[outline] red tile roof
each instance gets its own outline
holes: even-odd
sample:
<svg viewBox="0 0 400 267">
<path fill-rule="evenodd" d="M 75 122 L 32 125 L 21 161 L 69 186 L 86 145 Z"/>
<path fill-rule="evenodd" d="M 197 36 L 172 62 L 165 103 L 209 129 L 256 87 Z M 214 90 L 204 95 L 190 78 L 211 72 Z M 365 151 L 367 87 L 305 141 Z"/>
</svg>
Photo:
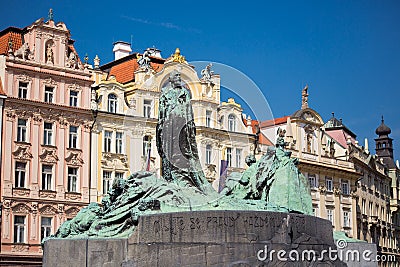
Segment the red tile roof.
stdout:
<svg viewBox="0 0 400 267">
<path fill-rule="evenodd" d="M 120 83 L 126 83 L 134 80 L 134 71 L 138 69 L 138 64 L 135 59 L 130 59 L 112 67 L 109 73 L 109 76 L 115 76 L 116 80 Z"/>
<path fill-rule="evenodd" d="M 9 41 L 12 40 L 13 45 L 13 49 L 11 50 L 15 51 L 18 49 L 22 46 L 22 34 L 17 31 L 22 31 L 19 29 L 10 27 L 0 33 L 0 54 L 7 54 L 9 49 Z"/>
<path fill-rule="evenodd" d="M 263 128 L 265 127 L 277 125 L 284 124 L 287 122 L 287 118 L 290 116 L 284 116 L 284 117 L 272 119 L 272 120 L 263 121 L 260 123 L 260 127 Z"/>
<path fill-rule="evenodd" d="M 259 137 L 259 143 L 265 145 L 270 146 L 274 144 L 264 135 L 264 134 L 260 132 Z M 256 125 L 258 125 L 260 124 L 259 121 L 255 120 L 251 120 L 251 125 L 253 134 L 256 134 Z"/>
<path fill-rule="evenodd" d="M 0 78 L 0 95 L 6 95 L 3 89 L 1 77 Z"/>
<path fill-rule="evenodd" d="M 134 81 L 134 73 L 139 67 L 139 66 L 136 59 L 132 58 L 130 59 L 122 62 L 111 67 L 109 74 L 109 76 L 115 76 L 116 80 L 120 83 L 127 83 L 133 81 Z M 163 67 L 163 63 L 157 63 L 151 62 L 150 64 L 153 69 L 157 72 L 161 71 Z"/>
</svg>

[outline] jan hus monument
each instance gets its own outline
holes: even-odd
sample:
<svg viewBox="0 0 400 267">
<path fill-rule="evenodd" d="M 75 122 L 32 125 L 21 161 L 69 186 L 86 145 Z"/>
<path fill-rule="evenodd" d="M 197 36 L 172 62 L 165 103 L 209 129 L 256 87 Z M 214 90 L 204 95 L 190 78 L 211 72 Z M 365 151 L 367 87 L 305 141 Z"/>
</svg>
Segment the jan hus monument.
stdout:
<svg viewBox="0 0 400 267">
<path fill-rule="evenodd" d="M 333 240 L 331 222 L 313 216 L 308 181 L 299 171 L 297 167 L 298 160 L 290 157 L 290 152 L 285 150 L 284 130 L 278 129 L 276 145 L 268 148 L 267 153 L 256 162 L 250 160 L 249 168 L 242 173 L 231 173 L 227 179 L 225 188 L 219 193 L 214 190 L 206 179 L 200 165 L 196 141 L 196 130 L 191 103 L 191 93 L 182 83 L 179 71 L 175 70 L 169 73 L 169 81 L 161 92 L 156 133 L 157 149 L 162 161 L 161 178 L 150 172 L 136 172 L 126 179 L 115 180 L 108 194 L 100 204 L 92 203 L 78 213 L 76 217 L 64 223 L 53 236 L 43 241 L 44 251 L 43 266 L 347 266 L 338 260 L 334 261 L 322 252 L 336 247 Z M 312 250 L 315 256 L 304 259 L 294 257 L 283 262 L 273 251 L 295 251 L 299 256 L 304 251 Z"/>
</svg>

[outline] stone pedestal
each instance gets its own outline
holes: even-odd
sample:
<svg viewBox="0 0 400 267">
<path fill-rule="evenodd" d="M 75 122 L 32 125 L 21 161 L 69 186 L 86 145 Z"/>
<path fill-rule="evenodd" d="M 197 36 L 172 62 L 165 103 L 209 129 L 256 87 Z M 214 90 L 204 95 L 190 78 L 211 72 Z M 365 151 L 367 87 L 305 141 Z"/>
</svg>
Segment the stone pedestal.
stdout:
<svg viewBox="0 0 400 267">
<path fill-rule="evenodd" d="M 134 233 L 128 239 L 54 239 L 46 242 L 44 248 L 43 266 L 182 266 L 346 266 L 343 262 L 331 260 L 328 254 L 328 250 L 336 250 L 336 246 L 333 241 L 332 226 L 329 221 L 316 217 L 298 214 L 262 211 L 196 211 L 158 214 L 142 216 Z"/>
</svg>

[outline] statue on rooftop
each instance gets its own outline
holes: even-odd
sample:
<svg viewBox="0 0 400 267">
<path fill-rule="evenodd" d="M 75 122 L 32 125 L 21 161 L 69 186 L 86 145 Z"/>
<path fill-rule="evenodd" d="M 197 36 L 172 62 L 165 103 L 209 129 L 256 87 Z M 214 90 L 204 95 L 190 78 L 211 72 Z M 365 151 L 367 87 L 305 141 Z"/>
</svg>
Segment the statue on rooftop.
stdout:
<svg viewBox="0 0 400 267">
<path fill-rule="evenodd" d="M 138 64 L 141 69 L 149 70 L 151 69 L 151 65 L 150 64 L 151 60 L 149 56 L 151 56 L 154 52 L 155 54 L 155 49 L 150 48 L 150 49 L 145 50 L 142 56 L 141 57 L 138 53 L 137 56 L 137 62 Z"/>
<path fill-rule="evenodd" d="M 212 64 L 213 63 L 209 63 L 201 72 L 202 78 L 201 76 L 201 80 L 205 81 L 206 82 L 210 85 L 213 85 L 213 83 L 211 79 L 211 78 L 214 73 L 215 72 L 211 70 Z"/>
<path fill-rule="evenodd" d="M 308 85 L 307 85 L 303 88 L 302 93 L 302 109 L 308 108 Z"/>
</svg>

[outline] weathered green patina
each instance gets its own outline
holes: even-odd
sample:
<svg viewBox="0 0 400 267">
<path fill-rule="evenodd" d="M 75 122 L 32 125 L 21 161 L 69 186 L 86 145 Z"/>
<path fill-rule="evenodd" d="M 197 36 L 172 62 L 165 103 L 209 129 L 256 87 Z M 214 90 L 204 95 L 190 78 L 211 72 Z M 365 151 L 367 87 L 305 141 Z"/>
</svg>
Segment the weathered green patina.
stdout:
<svg viewBox="0 0 400 267">
<path fill-rule="evenodd" d="M 152 172 L 136 172 L 126 179 L 119 179 L 115 180 L 107 196 L 102 199 L 102 204 L 92 203 L 87 207 L 81 210 L 74 219 L 65 222 L 51 238 L 70 238 L 127 237 L 134 231 L 140 215 L 180 211 L 207 210 L 264 210 L 301 213 L 311 215 L 312 211 L 311 197 L 307 180 L 296 167 L 297 159 L 290 159 L 290 152 L 285 151 L 284 132 L 279 130 L 276 147 L 269 147 L 267 152 L 261 159 L 256 162 L 254 157 L 249 157 L 248 161 L 253 164 L 243 173 L 231 173 L 227 179 L 225 188 L 219 195 L 206 180 L 200 165 L 195 137 L 196 130 L 194 125 L 190 91 L 182 85 L 179 72 L 173 72 L 170 76 L 170 84 L 162 90 L 159 109 L 159 120 L 157 126 L 157 148 L 162 160 L 162 177 L 158 178 Z"/>
</svg>

